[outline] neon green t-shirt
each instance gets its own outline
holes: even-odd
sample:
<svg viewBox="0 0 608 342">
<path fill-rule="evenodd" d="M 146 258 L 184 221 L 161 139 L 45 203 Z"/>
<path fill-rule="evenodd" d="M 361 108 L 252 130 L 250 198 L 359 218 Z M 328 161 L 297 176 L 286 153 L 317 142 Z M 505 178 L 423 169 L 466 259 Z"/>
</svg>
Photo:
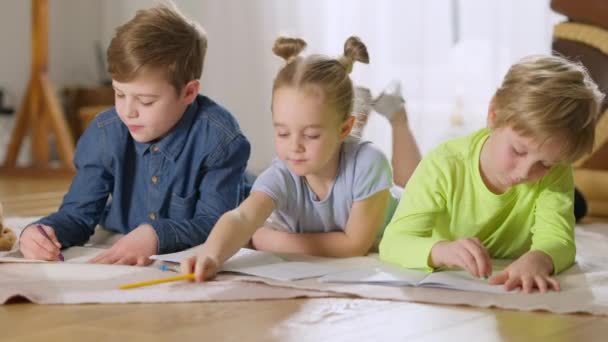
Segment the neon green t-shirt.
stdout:
<svg viewBox="0 0 608 342">
<path fill-rule="evenodd" d="M 468 136 L 446 142 L 430 153 L 422 160 L 407 184 L 401 200 L 379 246 L 382 260 L 409 268 L 424 268 L 431 270 L 428 261 L 432 246 L 439 241 L 478 237 L 493 258 L 516 258 L 530 250 L 540 250 L 549 255 L 553 262 L 555 275 L 568 267 L 575 261 L 573 198 L 574 187 L 571 166 L 554 165 L 544 177 L 533 183 L 516 185 L 502 194 L 493 194 L 482 180 L 479 168 L 480 151 L 490 133 L 489 129 L 482 129 Z"/>
</svg>

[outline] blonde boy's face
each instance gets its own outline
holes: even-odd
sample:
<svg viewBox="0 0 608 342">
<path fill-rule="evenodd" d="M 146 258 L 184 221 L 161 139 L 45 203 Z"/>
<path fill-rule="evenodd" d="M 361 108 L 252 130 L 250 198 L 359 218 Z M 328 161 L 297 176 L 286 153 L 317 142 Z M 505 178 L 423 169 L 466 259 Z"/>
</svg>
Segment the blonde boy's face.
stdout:
<svg viewBox="0 0 608 342">
<path fill-rule="evenodd" d="M 160 72 L 146 72 L 129 82 L 120 82 L 113 80 L 113 87 L 115 91 L 115 106 L 121 120 L 128 128 L 131 135 L 135 141 L 146 143 L 163 137 L 173 128 L 183 115 L 187 107 L 194 99 L 198 91 L 198 81 L 192 81 L 178 94 L 173 86 L 164 78 Z"/>
<path fill-rule="evenodd" d="M 352 124 L 350 119 L 345 122 L 339 119 L 339 115 L 329 110 L 323 101 L 322 96 L 310 91 L 304 91 L 289 87 L 282 87 L 275 90 L 272 103 L 275 147 L 278 157 L 285 162 L 290 170 L 299 176 L 325 173 L 330 166 L 332 159 L 338 151 L 343 141 L 350 131 Z"/>
<path fill-rule="evenodd" d="M 480 163 L 480 170 L 486 184 L 493 192 L 501 193 L 518 184 L 535 182 L 547 174 L 553 165 L 557 164 L 561 159 L 561 148 L 559 139 L 551 138 L 543 143 L 519 134 L 509 126 L 494 129 L 482 148 L 482 155 Z"/>
</svg>

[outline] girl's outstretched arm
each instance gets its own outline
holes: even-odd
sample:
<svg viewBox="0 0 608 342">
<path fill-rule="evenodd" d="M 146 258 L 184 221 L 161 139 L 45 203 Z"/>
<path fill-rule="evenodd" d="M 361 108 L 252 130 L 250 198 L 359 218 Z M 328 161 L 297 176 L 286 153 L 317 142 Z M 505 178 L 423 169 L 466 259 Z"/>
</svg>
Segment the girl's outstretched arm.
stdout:
<svg viewBox="0 0 608 342">
<path fill-rule="evenodd" d="M 241 247 L 245 246 L 256 230 L 258 228 L 262 226 L 265 221 L 270 215 L 275 208 L 275 204 L 271 197 L 261 192 L 253 191 L 249 197 L 238 207 L 222 215 L 212 230 L 206 242 L 198 247 L 196 255 L 182 262 L 181 268 L 183 273 L 195 273 L 195 280 L 200 281 L 207 279 L 212 278 L 221 267 L 224 261 L 236 253 Z"/>
</svg>

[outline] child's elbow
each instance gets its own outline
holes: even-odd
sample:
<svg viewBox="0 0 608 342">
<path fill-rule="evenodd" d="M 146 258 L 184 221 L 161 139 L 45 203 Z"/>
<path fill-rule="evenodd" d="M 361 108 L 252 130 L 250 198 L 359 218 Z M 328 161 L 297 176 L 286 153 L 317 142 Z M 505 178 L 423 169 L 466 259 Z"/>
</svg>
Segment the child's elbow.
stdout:
<svg viewBox="0 0 608 342">
<path fill-rule="evenodd" d="M 561 272 L 570 267 L 575 263 L 576 253 L 576 248 L 574 244 L 566 251 L 567 255 L 565 259 L 565 265 L 563 269 L 559 271 Z"/>
<path fill-rule="evenodd" d="M 385 262 L 392 263 L 398 263 L 399 260 L 395 260 L 395 258 L 393 258 L 392 254 L 388 252 L 386 248 L 383 248 L 382 243 L 379 247 L 379 252 L 378 250 L 379 258 L 379 259 Z"/>
<path fill-rule="evenodd" d="M 354 257 L 365 256 L 368 254 L 369 250 L 355 249 L 347 249 L 338 257 L 347 258 Z"/>
<path fill-rule="evenodd" d="M 370 251 L 373 245 L 373 241 L 369 242 L 370 241 L 357 241 L 353 243 L 350 246 L 344 250 L 344 254 L 343 257 L 352 257 L 363 256 L 367 255 Z"/>
<path fill-rule="evenodd" d="M 378 251 L 379 255 L 379 259 L 384 262 L 399 265 L 403 265 L 403 260 L 399 252 L 397 252 L 401 249 L 397 249 L 392 245 L 386 239 L 382 239 L 379 245 Z"/>
<path fill-rule="evenodd" d="M 370 247 L 363 247 L 365 248 L 360 248 L 354 249 L 350 255 L 348 257 L 366 256 L 369 252 L 370 251 Z"/>
<path fill-rule="evenodd" d="M 558 255 L 549 256 L 553 267 L 552 274 L 557 275 L 571 267 L 575 262 L 576 252 L 576 248 L 574 244 L 572 244 L 561 250 Z"/>
</svg>

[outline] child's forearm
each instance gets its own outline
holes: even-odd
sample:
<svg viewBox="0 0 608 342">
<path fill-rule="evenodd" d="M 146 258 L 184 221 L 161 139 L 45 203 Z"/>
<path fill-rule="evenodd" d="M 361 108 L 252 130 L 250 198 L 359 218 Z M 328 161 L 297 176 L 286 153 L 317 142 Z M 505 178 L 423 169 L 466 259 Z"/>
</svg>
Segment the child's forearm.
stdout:
<svg viewBox="0 0 608 342">
<path fill-rule="evenodd" d="M 392 128 L 393 150 L 391 161 L 393 169 L 393 179 L 396 184 L 401 187 L 404 187 L 410 178 L 419 163 L 421 159 L 421 155 L 414 137 L 405 118 L 405 113 L 395 113 L 395 118 L 391 123 Z"/>
<path fill-rule="evenodd" d="M 553 273 L 558 274 L 572 265 L 575 261 L 576 249 L 573 238 L 565 237 L 561 240 L 551 237 L 540 240 L 538 232 L 536 234 L 536 242 L 534 238 L 531 247 L 531 251 L 542 252 L 551 262 L 551 268 Z"/>
<path fill-rule="evenodd" d="M 207 240 L 203 245 L 203 249 L 205 253 L 216 258 L 220 264 L 236 253 L 241 247 L 245 246 L 257 228 L 254 223 L 248 222 L 239 214 L 238 209 L 234 209 L 221 216 L 216 225 L 212 230 Z"/>
<path fill-rule="evenodd" d="M 317 233 L 308 233 L 300 234 L 278 231 L 268 228 L 261 228 L 254 237 L 254 245 L 257 249 L 275 253 L 289 253 L 331 257 L 344 257 L 359 256 L 367 254 L 373 242 L 373 240 L 368 244 L 357 242 L 352 238 L 343 232 Z"/>
<path fill-rule="evenodd" d="M 431 270 L 429 260 L 433 246 L 442 240 L 438 237 L 424 236 L 426 234 L 417 234 L 395 227 L 391 229 L 390 225 L 385 231 L 379 246 L 379 255 L 381 260 L 408 268 L 418 268 Z"/>
</svg>

